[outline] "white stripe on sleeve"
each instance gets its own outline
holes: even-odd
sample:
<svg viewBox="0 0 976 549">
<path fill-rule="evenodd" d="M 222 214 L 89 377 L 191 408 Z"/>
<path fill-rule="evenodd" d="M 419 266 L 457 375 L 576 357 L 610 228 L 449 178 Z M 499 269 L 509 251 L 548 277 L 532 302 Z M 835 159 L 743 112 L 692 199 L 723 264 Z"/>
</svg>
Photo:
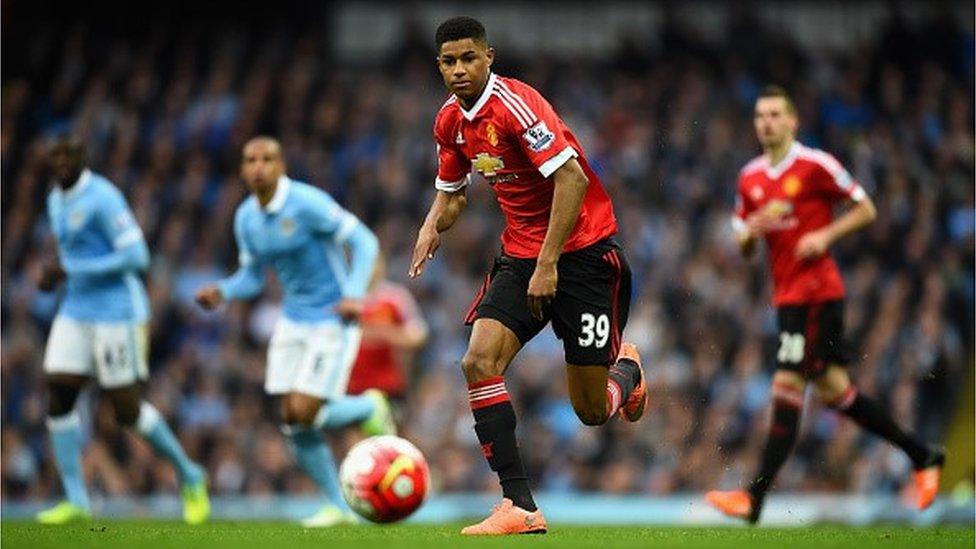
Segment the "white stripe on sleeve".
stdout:
<svg viewBox="0 0 976 549">
<path fill-rule="evenodd" d="M 131 228 L 115 238 L 113 244 L 116 249 L 121 249 L 137 243 L 142 240 L 143 236 L 140 228 L 136 226 Z"/>
<path fill-rule="evenodd" d="M 549 177 L 560 167 L 570 159 L 578 156 L 577 152 L 570 146 L 567 147 L 544 163 L 538 168 L 539 172 L 545 177 Z"/>
<path fill-rule="evenodd" d="M 333 238 L 334 242 L 338 244 L 343 244 L 348 237 L 357 226 L 359 222 L 357 218 L 351 214 L 347 213 L 343 217 L 343 218 Z"/>
<path fill-rule="evenodd" d="M 468 174 L 463 178 L 453 182 L 445 181 L 439 178 L 435 178 L 435 188 L 442 191 L 449 192 L 456 192 L 470 184 L 471 176 L 472 175 Z"/>
</svg>

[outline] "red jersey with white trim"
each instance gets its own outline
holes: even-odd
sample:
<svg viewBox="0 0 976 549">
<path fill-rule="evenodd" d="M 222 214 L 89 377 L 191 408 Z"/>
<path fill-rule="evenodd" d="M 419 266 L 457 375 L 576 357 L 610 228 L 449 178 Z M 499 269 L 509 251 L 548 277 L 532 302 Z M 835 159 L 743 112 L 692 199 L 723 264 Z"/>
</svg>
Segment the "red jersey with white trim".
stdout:
<svg viewBox="0 0 976 549">
<path fill-rule="evenodd" d="M 833 205 L 846 200 L 860 201 L 866 196 L 862 188 L 833 156 L 821 150 L 806 147 L 795 141 L 786 156 L 775 166 L 770 166 L 765 155 L 756 158 L 747 164 L 739 174 L 736 210 L 733 224 L 738 231 L 744 229 L 745 220 L 751 213 L 762 210 L 778 218 L 777 226 L 765 235 L 770 256 L 774 285 L 774 302 L 776 306 L 787 305 L 813 304 L 843 298 L 845 292 L 842 278 L 835 262 L 829 253 L 811 260 L 799 260 L 795 254 L 797 243 L 803 235 L 821 228 L 833 222 Z"/>
<path fill-rule="evenodd" d="M 563 253 L 577 250 L 617 233 L 617 226 L 612 204 L 599 179 L 590 167 L 576 138 L 550 105 L 535 89 L 520 81 L 491 74 L 484 91 L 470 111 L 465 111 L 455 96 L 449 98 L 437 115 L 434 128 L 439 164 L 435 184 L 438 189 L 450 192 L 458 191 L 470 182 L 472 168 L 483 176 L 493 190 L 506 219 L 506 227 L 501 237 L 504 253 L 517 258 L 537 258 L 548 228 L 554 189 L 552 174 L 571 158 L 576 157 L 589 181 L 577 223 L 565 243 Z"/>
<path fill-rule="evenodd" d="M 403 326 L 413 323 L 424 323 L 415 300 L 406 288 L 400 285 L 384 281 L 364 298 L 360 321 L 364 328 L 364 336 L 361 342 L 358 355 L 352 369 L 347 389 L 348 394 L 359 394 L 370 388 L 380 389 L 392 396 L 402 396 L 406 388 L 405 374 L 400 354 L 386 340 L 369 338 L 369 327 L 374 326 Z"/>
</svg>

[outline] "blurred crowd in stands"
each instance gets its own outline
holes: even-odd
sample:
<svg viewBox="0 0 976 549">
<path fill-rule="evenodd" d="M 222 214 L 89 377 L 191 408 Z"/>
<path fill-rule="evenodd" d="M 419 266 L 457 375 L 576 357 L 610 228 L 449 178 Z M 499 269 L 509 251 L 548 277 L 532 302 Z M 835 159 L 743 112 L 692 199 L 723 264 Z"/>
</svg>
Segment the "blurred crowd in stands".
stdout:
<svg viewBox="0 0 976 549">
<path fill-rule="evenodd" d="M 641 423 L 582 427 L 567 400 L 561 346 L 549 329 L 522 351 L 507 374 L 519 418 L 521 448 L 534 483 L 544 490 L 655 494 L 737 486 L 751 475 L 765 434 L 776 330 L 767 261 L 740 259 L 729 227 L 738 169 L 760 152 L 752 128 L 752 102 L 764 83 L 780 83 L 794 94 L 801 121 L 800 140 L 835 154 L 877 201 L 878 221 L 833 249 L 847 282 L 846 328 L 859 358 L 851 369 L 858 388 L 890 405 L 896 418 L 934 442 L 943 439 L 973 365 L 974 187 L 973 36 L 950 18 L 934 18 L 919 25 L 890 20 L 878 39 L 847 51 L 804 50 L 786 34 L 745 16 L 733 21 L 721 46 L 702 41 L 679 26 L 666 26 L 655 51 L 624 38 L 612 59 L 558 58 L 500 49 L 495 70 L 537 86 L 574 130 L 614 201 L 623 243 L 634 271 L 634 300 L 627 335 L 642 351 L 651 383 L 650 409 Z M 498 248 L 502 216 L 483 180 L 470 187 L 468 208 L 421 279 L 405 281 L 416 230 L 434 194 L 435 154 L 431 132 L 434 115 L 447 96 L 434 67 L 432 37 L 408 33 L 394 56 L 365 65 L 337 63 L 316 28 L 181 25 L 171 23 L 137 33 L 106 33 L 91 22 L 20 30 L 32 34 L 3 72 L 0 153 L 2 161 L 2 497 L 11 499 L 55 497 L 60 491 L 45 432 L 44 343 L 59 297 L 35 290 L 30 276 L 53 251 L 42 206 L 48 187 L 43 164 L 46 139 L 58 132 L 73 131 L 87 142 L 91 167 L 116 183 L 127 196 L 154 255 L 147 279 L 153 307 L 150 400 L 166 415 L 191 456 L 206 465 L 216 494 L 308 493 L 315 489 L 292 462 L 270 400 L 262 391 L 266 344 L 279 311 L 275 283 L 255 302 L 205 314 L 192 301 L 195 290 L 235 269 L 237 255 L 231 229 L 233 210 L 246 194 L 237 172 L 240 146 L 260 132 L 281 138 L 291 176 L 321 186 L 376 231 L 389 262 L 390 277 L 412 290 L 432 331 L 429 344 L 409 362 L 410 389 L 401 404 L 402 432 L 427 454 L 438 491 L 497 490 L 497 481 L 481 457 L 458 364 L 470 333 L 461 320 Z M 780 491 L 896 492 L 908 478 L 909 464 L 901 454 L 810 399 L 797 452 L 777 480 Z M 136 494 L 176 490 L 175 474 L 136 438 L 115 426 L 109 408 L 90 397 L 80 402 L 91 429 L 84 467 L 96 494 Z M 330 434 L 342 449 L 356 433 Z"/>
</svg>

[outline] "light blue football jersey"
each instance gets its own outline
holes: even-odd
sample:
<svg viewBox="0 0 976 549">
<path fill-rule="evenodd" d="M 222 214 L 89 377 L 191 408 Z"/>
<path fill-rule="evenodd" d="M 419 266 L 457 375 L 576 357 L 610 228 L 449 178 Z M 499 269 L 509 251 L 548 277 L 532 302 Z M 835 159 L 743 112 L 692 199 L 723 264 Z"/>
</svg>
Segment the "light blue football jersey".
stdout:
<svg viewBox="0 0 976 549">
<path fill-rule="evenodd" d="M 147 294 L 138 274 L 149 266 L 149 253 L 141 230 L 135 220 L 121 191 L 103 176 L 85 169 L 76 182 L 66 191 L 57 186 L 48 195 L 47 212 L 51 230 L 57 242 L 60 264 L 67 274 L 66 291 L 59 313 L 80 321 L 93 322 L 147 322 L 150 314 Z"/>
<path fill-rule="evenodd" d="M 313 186 L 283 176 L 279 181 L 275 194 L 264 209 L 254 195 L 248 197 L 237 209 L 234 221 L 234 230 L 239 252 L 239 269 L 234 275 L 217 283 L 225 300 L 254 298 L 264 288 L 265 267 L 273 268 L 283 288 L 283 314 L 291 320 L 299 322 L 315 322 L 339 318 L 333 307 L 344 297 L 358 298 L 364 296 L 378 253 L 378 244 L 375 236 L 354 216 L 342 208 L 325 192 Z M 345 245 L 351 248 L 351 262 L 346 260 Z"/>
</svg>

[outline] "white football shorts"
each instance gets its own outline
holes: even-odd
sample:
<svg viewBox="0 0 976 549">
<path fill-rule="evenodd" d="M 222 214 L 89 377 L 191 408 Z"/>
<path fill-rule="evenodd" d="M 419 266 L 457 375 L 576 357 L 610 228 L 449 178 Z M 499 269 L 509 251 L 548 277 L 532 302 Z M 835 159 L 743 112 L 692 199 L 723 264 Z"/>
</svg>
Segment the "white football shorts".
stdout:
<svg viewBox="0 0 976 549">
<path fill-rule="evenodd" d="M 334 399 L 345 395 L 351 370 L 358 352 L 362 333 L 361 326 L 354 324 L 346 324 L 338 320 L 310 323 L 298 323 L 283 317 L 278 320 L 269 344 L 265 386 L 266 393 L 274 395 L 296 392 L 327 400 Z"/>
<path fill-rule="evenodd" d="M 54 321 L 47 342 L 44 360 L 44 371 L 49 374 L 72 374 L 96 378 L 101 387 L 110 389 L 132 385 L 148 378 L 148 324 L 140 322 L 92 322 L 82 321 L 58 314 Z"/>
</svg>

